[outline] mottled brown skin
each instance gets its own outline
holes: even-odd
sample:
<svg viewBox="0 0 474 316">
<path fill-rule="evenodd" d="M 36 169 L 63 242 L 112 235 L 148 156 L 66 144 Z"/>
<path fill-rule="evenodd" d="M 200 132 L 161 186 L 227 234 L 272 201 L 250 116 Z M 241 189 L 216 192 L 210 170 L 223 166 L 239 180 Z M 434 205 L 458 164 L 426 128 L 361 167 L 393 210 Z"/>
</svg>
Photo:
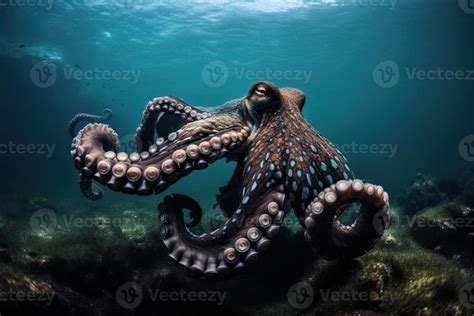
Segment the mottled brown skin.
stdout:
<svg viewBox="0 0 474 316">
<path fill-rule="evenodd" d="M 270 245 L 280 228 L 284 216 L 293 208 L 305 231 L 305 237 L 324 258 L 357 257 L 368 251 L 381 236 L 388 216 L 388 196 L 381 188 L 355 180 L 345 158 L 333 145 L 310 126 L 301 114 L 306 98 L 301 91 L 290 88 L 278 88 L 270 82 L 261 82 L 254 85 L 243 99 L 232 101 L 208 112 L 186 104 L 182 100 L 172 97 L 156 98 L 147 105 L 136 137 L 142 151 L 136 154 L 115 153 L 118 138 L 111 129 L 102 124 L 90 125 L 83 129 L 74 140 L 72 154 L 83 180 L 82 191 L 88 196 L 92 195 L 91 178 L 113 189 L 133 194 L 158 194 L 192 170 L 201 169 L 220 158 L 237 160 L 238 165 L 230 185 L 222 189 L 218 200 L 229 217 L 226 223 L 214 231 L 197 236 L 185 226 L 182 209 L 189 209 L 195 214 L 202 213 L 198 204 L 189 197 L 177 194 L 166 197 L 159 207 L 162 236 L 172 258 L 196 273 L 212 278 L 241 270 L 255 261 Z M 349 203 L 358 202 L 362 205 L 360 215 L 354 224 L 348 227 L 339 223 L 338 218 Z M 167 141 L 159 138 L 155 141 L 154 134 L 169 131 L 171 127 L 179 130 L 170 134 Z M 183 118 L 184 122 L 172 121 L 162 112 Z M 169 124 L 163 128 L 163 120 Z M 104 147 L 113 151 L 106 153 Z"/>
</svg>

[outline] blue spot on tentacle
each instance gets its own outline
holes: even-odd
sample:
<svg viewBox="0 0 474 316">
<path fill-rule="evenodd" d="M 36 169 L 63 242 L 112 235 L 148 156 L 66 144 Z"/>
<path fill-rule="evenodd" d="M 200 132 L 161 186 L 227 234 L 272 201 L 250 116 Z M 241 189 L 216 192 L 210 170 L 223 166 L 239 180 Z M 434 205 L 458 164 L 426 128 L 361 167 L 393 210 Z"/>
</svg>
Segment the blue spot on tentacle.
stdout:
<svg viewBox="0 0 474 316">
<path fill-rule="evenodd" d="M 308 187 L 304 187 L 302 191 L 303 199 L 308 199 L 309 195 L 309 189 Z"/>
<path fill-rule="evenodd" d="M 312 175 L 313 174 L 314 175 L 315 174 L 315 170 L 313 166 L 310 166 L 309 169 Z"/>
<path fill-rule="evenodd" d="M 173 132 L 169 134 L 168 139 L 170 141 L 174 141 L 177 137 L 177 133 L 175 132 Z"/>
<path fill-rule="evenodd" d="M 310 186 L 312 186 L 312 182 L 310 174 L 307 173 L 306 176 L 307 181 Z"/>
<path fill-rule="evenodd" d="M 323 162 L 322 161 L 320 165 L 322 167 L 320 168 L 324 171 L 327 171 L 327 165 Z"/>
<path fill-rule="evenodd" d="M 277 171 L 275 175 L 275 176 L 277 179 L 281 179 L 283 176 L 282 172 L 281 171 Z"/>
<path fill-rule="evenodd" d="M 300 177 L 302 176 L 302 171 L 301 170 L 297 170 L 297 176 Z"/>
<path fill-rule="evenodd" d="M 318 184 L 320 188 L 324 188 L 324 185 L 322 181 L 318 181 Z"/>
<path fill-rule="evenodd" d="M 310 147 L 312 151 L 316 153 L 317 151 L 316 147 L 312 144 L 311 143 Z"/>
<path fill-rule="evenodd" d="M 249 197 L 247 196 L 245 196 L 242 201 L 243 206 L 244 205 L 248 203 L 249 199 Z"/>
<path fill-rule="evenodd" d="M 293 160 L 290 161 L 290 166 L 293 167 L 295 166 L 296 162 Z"/>
<path fill-rule="evenodd" d="M 290 169 L 288 171 L 288 176 L 291 177 L 293 176 L 293 171 L 294 170 Z"/>
<path fill-rule="evenodd" d="M 271 171 L 275 170 L 275 166 L 272 162 L 272 164 L 270 164 L 270 170 L 273 170 Z"/>
<path fill-rule="evenodd" d="M 251 189 L 251 191 L 254 191 L 256 188 L 257 187 L 257 183 L 255 182 L 253 182 Z"/>
<path fill-rule="evenodd" d="M 331 165 L 333 169 L 337 169 L 338 166 L 337 165 L 336 161 L 333 159 L 331 159 Z"/>
<path fill-rule="evenodd" d="M 334 180 L 333 182 L 333 179 L 331 175 L 327 175 L 328 182 L 331 184 L 333 184 Z"/>
<path fill-rule="evenodd" d="M 236 215 L 239 215 L 241 213 L 241 209 L 237 209 L 235 212 Z"/>
<path fill-rule="evenodd" d="M 293 181 L 292 183 L 292 187 L 293 191 L 295 191 L 296 192 L 298 188 L 298 185 L 296 181 Z"/>
</svg>

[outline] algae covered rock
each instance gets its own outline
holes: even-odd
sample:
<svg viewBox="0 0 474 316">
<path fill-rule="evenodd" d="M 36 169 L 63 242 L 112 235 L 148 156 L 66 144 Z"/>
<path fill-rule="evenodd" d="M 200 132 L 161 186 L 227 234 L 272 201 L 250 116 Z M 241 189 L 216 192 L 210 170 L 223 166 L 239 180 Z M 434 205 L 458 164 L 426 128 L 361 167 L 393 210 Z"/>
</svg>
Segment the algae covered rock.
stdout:
<svg viewBox="0 0 474 316">
<path fill-rule="evenodd" d="M 439 251 L 446 255 L 454 257 L 466 262 L 473 259 L 474 255 L 472 249 L 474 249 L 474 209 L 455 202 L 436 206 L 435 208 L 427 209 L 413 218 L 411 229 L 414 239 L 425 247 Z"/>
<path fill-rule="evenodd" d="M 424 208 L 434 206 L 441 202 L 441 193 L 438 187 L 434 178 L 426 176 L 420 173 L 412 180 L 405 193 L 399 200 L 406 214 L 414 214 L 423 209 Z"/>
</svg>

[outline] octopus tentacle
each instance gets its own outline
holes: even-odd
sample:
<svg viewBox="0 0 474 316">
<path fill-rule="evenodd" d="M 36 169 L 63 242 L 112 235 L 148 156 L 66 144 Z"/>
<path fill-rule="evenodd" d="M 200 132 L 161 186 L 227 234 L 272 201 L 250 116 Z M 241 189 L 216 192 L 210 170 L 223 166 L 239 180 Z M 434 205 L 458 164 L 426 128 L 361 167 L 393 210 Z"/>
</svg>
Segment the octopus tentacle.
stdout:
<svg viewBox="0 0 474 316">
<path fill-rule="evenodd" d="M 81 188 L 91 182 L 85 178 L 92 178 L 101 184 L 105 184 L 113 190 L 131 194 L 147 195 L 162 192 L 182 177 L 194 170 L 206 168 L 210 164 L 236 150 L 243 144 L 248 136 L 248 127 L 242 125 L 241 121 L 222 117 L 218 119 L 210 119 L 206 122 L 198 125 L 189 124 L 183 129 L 171 135 L 167 141 L 163 141 L 160 148 L 156 144 L 139 154 L 133 153 L 117 152 L 119 144 L 117 134 L 108 126 L 101 124 L 90 124 L 80 131 L 73 144 L 72 155 L 77 169 L 79 169 L 83 178 L 81 182 Z M 85 195 L 94 199 L 99 198 L 91 188 L 82 190 Z"/>
<path fill-rule="evenodd" d="M 111 119 L 113 113 L 111 109 L 105 108 L 101 116 L 84 113 L 80 113 L 75 115 L 71 120 L 68 126 L 70 136 L 73 137 L 76 135 L 76 129 L 77 125 L 83 122 L 93 122 L 98 123 L 105 122 Z"/>
<path fill-rule="evenodd" d="M 160 123 L 169 124 L 178 124 L 180 118 L 185 122 L 191 122 L 207 118 L 211 115 L 203 110 L 188 104 L 181 99 L 170 96 L 164 96 L 162 97 L 158 97 L 148 102 L 142 116 L 142 121 L 136 132 L 136 137 L 137 151 L 141 152 L 148 149 L 155 142 L 154 138 L 155 130 L 156 129 L 157 134 L 160 134 Z M 161 117 L 167 113 L 177 118 L 175 119 L 169 119 L 159 123 Z"/>
<path fill-rule="evenodd" d="M 80 171 L 80 188 L 82 193 L 88 198 L 94 200 L 98 200 L 103 196 L 103 192 L 96 186 L 92 182 L 94 173 L 96 172 L 96 163 L 97 159 L 104 156 L 106 150 L 110 150 L 117 151 L 119 148 L 119 142 L 117 134 L 110 128 L 106 125 L 95 123 L 93 124 L 89 124 L 80 131 L 73 141 L 71 152 L 76 168 Z"/>
<path fill-rule="evenodd" d="M 180 195 L 167 196 L 159 206 L 161 227 L 161 233 L 172 258 L 196 273 L 209 278 L 226 275 L 234 271 L 240 271 L 257 260 L 260 253 L 268 249 L 272 240 L 278 232 L 284 216 L 283 206 L 285 198 L 282 185 L 270 189 L 250 201 L 245 197 L 239 207 L 223 226 L 210 233 L 206 233 L 198 236 L 189 231 L 184 224 L 183 213 L 183 208 L 193 208 L 194 203 L 190 202 L 190 198 Z"/>
<path fill-rule="evenodd" d="M 388 219 L 389 199 L 387 194 L 382 187 L 364 183 L 360 180 L 341 180 L 322 191 L 318 196 L 306 209 L 306 218 L 304 224 L 306 240 L 326 259 L 345 258 L 352 258 L 360 256 L 370 250 L 382 235 Z M 361 202 L 361 208 L 359 216 L 351 226 L 344 226 L 338 220 L 344 211 L 345 207 L 354 202 Z"/>
</svg>

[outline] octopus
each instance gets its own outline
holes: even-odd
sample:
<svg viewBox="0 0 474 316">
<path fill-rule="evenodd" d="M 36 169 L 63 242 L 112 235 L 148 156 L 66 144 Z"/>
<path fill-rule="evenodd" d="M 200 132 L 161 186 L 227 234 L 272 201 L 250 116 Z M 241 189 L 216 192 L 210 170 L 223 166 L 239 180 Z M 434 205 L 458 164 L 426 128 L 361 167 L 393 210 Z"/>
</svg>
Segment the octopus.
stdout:
<svg viewBox="0 0 474 316">
<path fill-rule="evenodd" d="M 198 203 L 190 197 L 177 193 L 166 196 L 158 206 L 161 235 L 170 257 L 196 274 L 208 278 L 225 277 L 245 269 L 257 261 L 272 244 L 281 229 L 284 218 L 292 209 L 303 229 L 305 239 L 321 258 L 329 260 L 359 257 L 369 251 L 381 237 L 386 226 L 389 210 L 389 197 L 382 187 L 356 179 L 343 154 L 304 119 L 302 112 L 306 97 L 302 91 L 292 88 L 279 88 L 271 82 L 260 82 L 253 85 L 245 96 L 216 107 L 195 107 L 178 98 L 171 96 L 158 97 L 148 102 L 144 110 L 141 123 L 136 133 L 137 151 L 132 153 L 120 152 L 119 136 L 107 124 L 91 122 L 79 131 L 73 140 L 71 153 L 75 167 L 79 170 L 81 192 L 88 198 L 95 200 L 101 198 L 103 194 L 97 183 L 127 194 L 143 195 L 160 194 L 182 178 L 194 171 L 203 169 L 221 158 L 238 163 L 228 184 L 220 189 L 217 199 L 226 219 L 225 223 L 211 232 L 196 234 L 190 229 L 201 220 L 202 210 Z M 353 224 L 343 224 L 340 219 L 344 212 L 355 204 L 360 206 Z M 101 117 L 78 114 L 71 122 L 69 129 L 74 134 L 76 125 L 87 120 L 105 120 Z M 186 224 L 185 210 L 190 212 L 192 223 Z"/>
</svg>

